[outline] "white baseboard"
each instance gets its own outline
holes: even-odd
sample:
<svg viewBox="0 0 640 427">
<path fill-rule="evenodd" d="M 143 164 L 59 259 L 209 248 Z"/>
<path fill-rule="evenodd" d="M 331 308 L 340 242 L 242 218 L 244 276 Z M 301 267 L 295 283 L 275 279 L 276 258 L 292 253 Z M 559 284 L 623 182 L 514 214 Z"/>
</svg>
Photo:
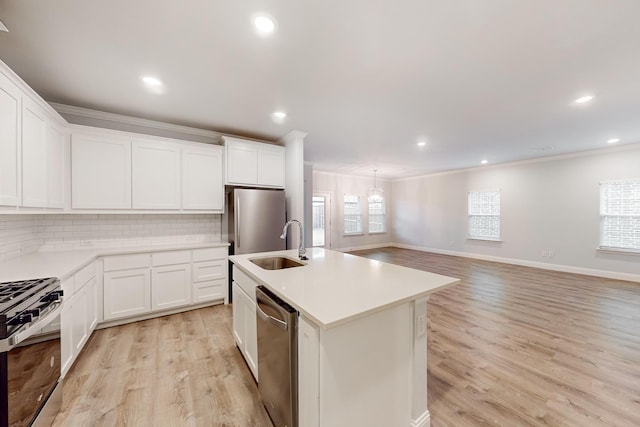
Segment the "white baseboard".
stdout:
<svg viewBox="0 0 640 427">
<path fill-rule="evenodd" d="M 331 250 L 342 252 L 347 252 L 361 250 L 374 249 L 386 247 L 395 246 L 395 244 L 387 242 L 387 243 L 374 244 L 368 245 L 356 246 L 341 248 L 331 248 Z"/>
<path fill-rule="evenodd" d="M 640 282 L 640 275 L 636 274 L 611 271 L 564 265 L 539 262 L 520 259 L 500 257 L 488 255 L 426 247 L 410 245 L 399 243 L 392 243 L 391 246 L 401 248 L 447 255 L 497 262 L 543 269 L 598 277 L 636 282 Z"/>
<path fill-rule="evenodd" d="M 411 427 L 430 427 L 430 414 L 428 410 L 421 415 L 416 419 L 412 420 L 411 425 Z"/>
</svg>

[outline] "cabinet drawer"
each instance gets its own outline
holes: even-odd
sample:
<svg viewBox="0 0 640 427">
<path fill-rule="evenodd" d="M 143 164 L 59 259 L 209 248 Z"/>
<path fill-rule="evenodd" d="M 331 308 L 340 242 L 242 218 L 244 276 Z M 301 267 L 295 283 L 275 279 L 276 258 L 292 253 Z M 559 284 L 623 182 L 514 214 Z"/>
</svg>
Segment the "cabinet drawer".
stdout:
<svg viewBox="0 0 640 427">
<path fill-rule="evenodd" d="M 199 249 L 193 250 L 193 262 L 209 261 L 227 258 L 228 252 L 228 247 L 218 247 L 216 248 L 211 248 Z"/>
<path fill-rule="evenodd" d="M 227 282 L 224 278 L 220 279 L 205 281 L 193 284 L 193 303 L 203 302 L 221 299 L 225 298 L 225 286 L 227 286 Z"/>
<path fill-rule="evenodd" d="M 173 251 L 153 253 L 152 256 L 152 265 L 155 266 L 171 265 L 180 264 L 186 264 L 191 262 L 191 251 L 185 250 L 187 251 Z"/>
<path fill-rule="evenodd" d="M 224 279 L 227 275 L 227 261 L 226 260 L 220 260 L 200 262 L 194 263 L 192 266 L 192 279 L 194 283 L 218 279 Z"/>
<path fill-rule="evenodd" d="M 95 277 L 95 266 L 93 262 L 77 272 L 74 276 L 74 292 L 79 290 L 87 284 L 91 279 Z"/>
<path fill-rule="evenodd" d="M 141 268 L 150 267 L 151 263 L 151 258 L 150 254 L 138 254 L 134 255 L 130 255 L 106 257 L 104 260 L 104 271 L 111 271 L 120 270 Z"/>
<path fill-rule="evenodd" d="M 251 278 L 241 270 L 235 266 L 233 268 L 233 282 L 237 283 L 240 288 L 250 297 L 252 301 L 256 302 L 256 296 L 255 289 L 258 285 L 255 280 Z"/>
</svg>

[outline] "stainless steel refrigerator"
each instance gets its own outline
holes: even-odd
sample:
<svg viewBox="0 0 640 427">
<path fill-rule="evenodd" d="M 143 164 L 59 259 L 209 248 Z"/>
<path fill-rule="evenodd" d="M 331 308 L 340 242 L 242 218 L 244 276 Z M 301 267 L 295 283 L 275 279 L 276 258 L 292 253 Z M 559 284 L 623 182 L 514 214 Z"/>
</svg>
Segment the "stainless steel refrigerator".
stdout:
<svg viewBox="0 0 640 427">
<path fill-rule="evenodd" d="M 227 195 L 228 240 L 230 244 L 230 254 L 243 254 L 282 250 L 286 250 L 286 241 L 279 237 L 286 222 L 286 206 L 284 190 L 251 189 L 233 188 Z M 229 279 L 229 295 L 232 295 L 231 291 L 232 271 L 230 266 Z"/>
</svg>

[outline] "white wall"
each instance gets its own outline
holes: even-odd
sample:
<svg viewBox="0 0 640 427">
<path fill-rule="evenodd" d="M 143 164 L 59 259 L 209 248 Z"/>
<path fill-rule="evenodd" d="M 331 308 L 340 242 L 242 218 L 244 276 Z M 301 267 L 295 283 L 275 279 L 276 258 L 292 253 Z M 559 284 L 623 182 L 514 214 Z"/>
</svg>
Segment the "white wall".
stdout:
<svg viewBox="0 0 640 427">
<path fill-rule="evenodd" d="M 619 147 L 567 157 L 558 157 L 543 161 L 527 162 L 398 180 L 393 181 L 391 203 L 394 210 L 393 241 L 399 244 L 492 257 L 536 263 L 574 267 L 574 272 L 583 269 L 597 270 L 634 275 L 640 274 L 640 255 L 603 253 L 595 250 L 599 244 L 599 181 L 628 178 L 640 178 L 640 147 Z M 467 240 L 467 191 L 501 189 L 501 243 Z M 541 250 L 553 250 L 554 258 L 541 257 Z"/>
<path fill-rule="evenodd" d="M 314 192 L 329 192 L 331 196 L 331 248 L 341 250 L 373 246 L 383 246 L 392 242 L 392 235 L 390 231 L 393 223 L 391 204 L 391 197 L 392 187 L 390 182 L 378 179 L 376 184 L 385 191 L 387 222 L 387 232 L 383 233 L 348 236 L 343 235 L 343 199 L 345 194 L 360 195 L 364 206 L 364 230 L 366 234 L 368 219 L 366 202 L 368 189 L 373 187 L 373 177 L 364 177 L 313 171 L 313 186 Z"/>
<path fill-rule="evenodd" d="M 154 214 L 113 214 L 109 215 L 67 214 L 37 215 L 0 215 L 0 261 L 4 261 L 39 250 L 78 250 L 96 247 L 127 247 L 217 241 L 221 240 L 221 215 L 193 214 L 184 215 Z"/>
</svg>

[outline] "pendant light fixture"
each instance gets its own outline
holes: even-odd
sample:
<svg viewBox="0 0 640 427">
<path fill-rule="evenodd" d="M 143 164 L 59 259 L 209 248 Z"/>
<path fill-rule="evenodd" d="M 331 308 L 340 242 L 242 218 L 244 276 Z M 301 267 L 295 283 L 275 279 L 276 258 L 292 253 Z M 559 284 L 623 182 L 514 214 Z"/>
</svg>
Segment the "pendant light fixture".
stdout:
<svg viewBox="0 0 640 427">
<path fill-rule="evenodd" d="M 371 203 L 378 203 L 383 201 L 384 197 L 384 190 L 381 188 L 377 187 L 377 179 L 376 181 L 377 175 L 377 169 L 373 169 L 374 175 L 374 186 L 368 190 L 368 201 Z"/>
</svg>

